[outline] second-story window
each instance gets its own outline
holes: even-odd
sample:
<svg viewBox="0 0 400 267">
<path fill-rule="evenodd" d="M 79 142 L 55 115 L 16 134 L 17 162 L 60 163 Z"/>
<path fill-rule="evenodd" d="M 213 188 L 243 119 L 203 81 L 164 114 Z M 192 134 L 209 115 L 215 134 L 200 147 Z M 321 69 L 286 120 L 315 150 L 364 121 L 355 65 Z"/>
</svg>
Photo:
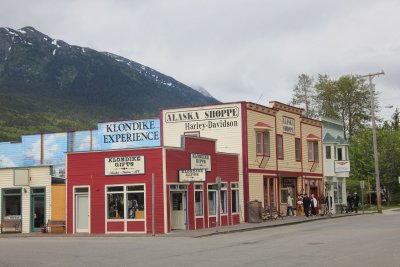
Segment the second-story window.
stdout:
<svg viewBox="0 0 400 267">
<path fill-rule="evenodd" d="M 337 160 L 343 160 L 343 157 L 342 148 L 338 148 L 337 151 Z"/>
<path fill-rule="evenodd" d="M 309 161 L 313 162 L 317 162 L 319 161 L 318 148 L 318 142 L 316 141 L 308 141 L 308 157 Z"/>
<path fill-rule="evenodd" d="M 277 149 L 278 159 L 284 159 L 283 141 L 283 136 L 281 135 L 277 135 Z"/>
<path fill-rule="evenodd" d="M 259 155 L 269 156 L 270 154 L 270 136 L 268 131 L 261 131 L 256 133 L 256 154 Z"/>
<path fill-rule="evenodd" d="M 326 152 L 326 159 L 331 159 L 331 146 L 326 146 L 325 150 Z"/>
<path fill-rule="evenodd" d="M 295 155 L 296 161 L 301 161 L 301 142 L 299 138 L 295 138 Z"/>
</svg>

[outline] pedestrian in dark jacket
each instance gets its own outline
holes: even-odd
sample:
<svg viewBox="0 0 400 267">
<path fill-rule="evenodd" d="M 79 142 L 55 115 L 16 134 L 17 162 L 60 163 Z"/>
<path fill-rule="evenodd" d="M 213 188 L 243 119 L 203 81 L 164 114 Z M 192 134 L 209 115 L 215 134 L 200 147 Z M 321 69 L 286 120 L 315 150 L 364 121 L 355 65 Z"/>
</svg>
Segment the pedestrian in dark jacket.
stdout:
<svg viewBox="0 0 400 267">
<path fill-rule="evenodd" d="M 305 216 L 308 217 L 310 214 L 311 202 L 310 198 L 306 195 L 304 195 L 303 200 L 303 204 Z"/>
<path fill-rule="evenodd" d="M 347 199 L 347 208 L 346 212 L 349 213 L 353 212 L 353 199 L 351 195 L 350 194 L 349 192 L 347 195 L 346 201 Z"/>
<path fill-rule="evenodd" d="M 358 197 L 357 192 L 355 192 L 352 199 L 352 203 L 354 208 L 355 213 L 358 213 L 359 202 L 360 200 L 359 195 Z"/>
</svg>

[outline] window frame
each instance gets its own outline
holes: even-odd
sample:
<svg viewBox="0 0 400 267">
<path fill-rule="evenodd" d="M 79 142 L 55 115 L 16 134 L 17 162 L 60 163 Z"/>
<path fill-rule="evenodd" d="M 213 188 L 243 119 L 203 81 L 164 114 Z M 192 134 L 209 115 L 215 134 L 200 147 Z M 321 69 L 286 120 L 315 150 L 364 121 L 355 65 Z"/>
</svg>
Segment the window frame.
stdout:
<svg viewBox="0 0 400 267">
<path fill-rule="evenodd" d="M 204 218 L 204 188 L 203 184 L 199 184 L 195 183 L 194 186 L 194 196 L 195 214 L 195 218 Z M 198 210 L 196 205 L 197 203 L 201 203 L 201 215 L 198 215 Z M 196 193 L 200 193 L 200 202 L 197 202 L 196 199 Z"/>
<path fill-rule="evenodd" d="M 331 150 L 331 145 L 326 145 L 325 148 L 325 159 L 332 159 L 332 154 L 331 152 L 332 148 Z"/>
<path fill-rule="evenodd" d="M 302 154 L 301 143 L 301 139 L 299 138 L 295 138 L 295 160 L 297 161 L 301 161 L 302 159 Z"/>
<path fill-rule="evenodd" d="M 146 185 L 143 183 L 139 183 L 135 184 L 111 184 L 105 185 L 105 214 L 106 222 L 137 221 L 145 221 L 146 215 Z M 109 195 L 112 194 L 122 194 L 123 200 L 123 217 L 119 218 L 110 218 L 110 214 Z M 137 204 L 143 206 L 143 208 L 134 211 L 143 211 L 143 218 L 136 218 L 136 213 L 134 218 L 129 218 L 129 214 L 128 195 L 135 194 L 143 194 L 143 203 Z M 108 189 L 113 187 L 122 187 L 122 190 L 118 191 L 109 191 Z M 135 187 L 140 185 L 143 189 L 132 190 L 128 190 L 128 187 Z"/>
<path fill-rule="evenodd" d="M 308 146 L 308 161 L 311 162 L 319 162 L 319 153 L 318 148 L 319 150 L 318 144 L 319 146 L 318 141 L 314 141 L 310 140 L 307 142 Z"/>
<path fill-rule="evenodd" d="M 269 131 L 256 131 L 256 155 L 259 156 L 265 156 L 269 157 L 270 155 L 270 150 L 271 152 L 270 146 L 271 142 L 270 133 Z M 260 136 L 260 140 L 259 138 Z M 266 141 L 267 139 L 267 143 Z"/>
<path fill-rule="evenodd" d="M 276 141 L 276 147 L 277 147 L 276 151 L 277 157 L 279 160 L 283 160 L 284 158 L 284 144 L 283 135 L 281 134 L 277 134 L 276 137 L 277 138 Z M 280 140 L 281 142 L 281 147 L 280 144 Z M 280 154 L 281 151 L 281 156 Z"/>
<path fill-rule="evenodd" d="M 234 182 L 236 183 L 231 183 L 231 210 L 232 214 L 239 214 L 240 212 L 240 202 L 239 187 L 239 183 L 238 183 Z M 234 203 L 236 206 L 235 210 L 234 208 Z M 235 202 L 234 199 L 234 194 L 235 196 Z"/>
</svg>

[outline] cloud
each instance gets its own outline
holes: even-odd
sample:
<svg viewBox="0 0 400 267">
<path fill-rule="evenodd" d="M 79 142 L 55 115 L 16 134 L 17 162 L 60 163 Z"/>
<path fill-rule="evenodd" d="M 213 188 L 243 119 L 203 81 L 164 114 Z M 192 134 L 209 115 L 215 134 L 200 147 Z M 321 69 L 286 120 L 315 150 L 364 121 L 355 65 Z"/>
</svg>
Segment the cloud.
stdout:
<svg viewBox="0 0 400 267">
<path fill-rule="evenodd" d="M 384 70 L 387 74 L 376 79 L 377 86 L 382 92 L 380 101 L 386 106 L 393 95 L 400 95 L 400 38 L 397 27 L 400 23 L 400 2 L 396 0 L 378 1 L 321 1 L 315 0 L 293 1 L 272 1 L 266 0 L 230 1 L 223 0 L 215 1 L 174 0 L 118 1 L 101 0 L 95 1 L 51 1 L 47 0 L 29 1 L 16 0 L 7 3 L 0 11 L 0 25 L 15 28 L 31 25 L 52 37 L 74 44 L 117 54 L 153 68 L 186 84 L 203 87 L 219 100 L 225 102 L 246 100 L 255 102 L 262 95 L 263 104 L 273 100 L 288 102 L 299 74 L 306 73 L 310 75 L 325 74 L 336 78 L 348 74 L 364 74 Z"/>
</svg>

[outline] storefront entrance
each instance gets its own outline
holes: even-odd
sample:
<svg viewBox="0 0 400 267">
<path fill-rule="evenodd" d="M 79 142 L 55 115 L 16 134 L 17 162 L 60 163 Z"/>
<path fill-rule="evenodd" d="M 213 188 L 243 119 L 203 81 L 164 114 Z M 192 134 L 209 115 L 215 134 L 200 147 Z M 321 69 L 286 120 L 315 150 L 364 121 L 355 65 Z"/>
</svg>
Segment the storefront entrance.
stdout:
<svg viewBox="0 0 400 267">
<path fill-rule="evenodd" d="M 75 188 L 75 232 L 78 233 L 89 233 L 89 223 L 90 219 L 89 210 L 89 205 L 88 188 L 86 187 L 84 188 Z"/>
<path fill-rule="evenodd" d="M 45 202 L 46 204 L 45 195 L 45 189 L 43 188 L 32 188 L 31 191 L 32 192 L 31 197 L 31 215 L 32 213 L 31 222 L 31 231 L 34 232 L 39 232 L 41 228 L 41 227 L 45 226 L 46 222 L 45 213 L 46 215 L 46 207 Z"/>
<path fill-rule="evenodd" d="M 183 230 L 187 229 L 187 193 L 186 191 L 184 192 L 171 192 L 171 228 L 173 230 L 183 229 Z"/>
</svg>

